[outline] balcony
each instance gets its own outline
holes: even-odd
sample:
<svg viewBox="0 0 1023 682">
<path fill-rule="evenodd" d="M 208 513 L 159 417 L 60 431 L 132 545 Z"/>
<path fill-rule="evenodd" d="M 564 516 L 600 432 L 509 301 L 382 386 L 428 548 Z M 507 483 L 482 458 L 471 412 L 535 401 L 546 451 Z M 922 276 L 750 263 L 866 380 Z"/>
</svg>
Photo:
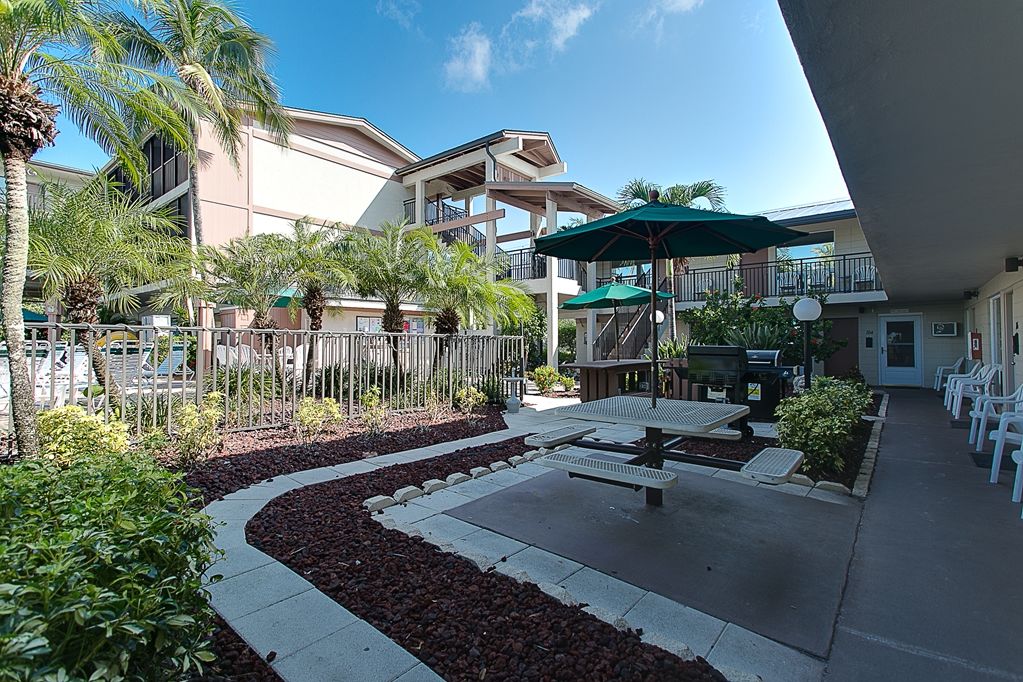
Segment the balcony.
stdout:
<svg viewBox="0 0 1023 682">
<path fill-rule="evenodd" d="M 525 248 L 503 253 L 503 257 L 507 260 L 508 266 L 504 272 L 499 274 L 498 279 L 513 279 L 522 281 L 547 278 L 547 256 L 536 254 L 533 248 Z M 558 278 L 577 280 L 580 274 L 577 263 L 571 260 L 558 259 Z"/>
<path fill-rule="evenodd" d="M 766 297 L 793 297 L 809 294 L 852 294 L 866 292 L 882 292 L 883 288 L 874 263 L 873 255 L 869 253 L 854 254 L 802 259 L 727 267 L 696 269 L 675 276 L 676 300 L 683 303 L 704 301 L 708 291 L 733 291 L 736 277 L 742 278 L 746 294 Z"/>
<path fill-rule="evenodd" d="M 468 213 L 463 209 L 439 200 L 435 202 L 428 202 L 426 205 L 426 220 L 425 224 L 429 226 L 452 221 L 468 217 Z M 412 224 L 416 223 L 416 199 L 410 199 L 403 202 L 404 216 L 405 220 Z"/>
</svg>

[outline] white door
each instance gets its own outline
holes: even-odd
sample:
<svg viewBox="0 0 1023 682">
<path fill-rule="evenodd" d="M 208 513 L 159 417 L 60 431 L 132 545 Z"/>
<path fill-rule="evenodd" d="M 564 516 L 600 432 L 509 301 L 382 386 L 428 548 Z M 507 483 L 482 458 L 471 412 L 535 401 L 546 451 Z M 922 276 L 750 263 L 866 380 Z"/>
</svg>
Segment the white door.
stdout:
<svg viewBox="0 0 1023 682">
<path fill-rule="evenodd" d="M 922 386 L 923 380 L 921 331 L 922 323 L 920 315 L 879 315 L 881 326 L 880 363 L 880 384 L 890 386 Z"/>
</svg>

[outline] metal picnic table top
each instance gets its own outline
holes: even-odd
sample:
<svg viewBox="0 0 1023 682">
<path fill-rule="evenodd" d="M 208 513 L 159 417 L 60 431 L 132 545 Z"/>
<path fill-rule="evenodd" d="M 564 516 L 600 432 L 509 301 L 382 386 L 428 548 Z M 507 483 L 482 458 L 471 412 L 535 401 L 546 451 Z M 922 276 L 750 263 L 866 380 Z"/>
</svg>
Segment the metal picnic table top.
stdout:
<svg viewBox="0 0 1023 682">
<path fill-rule="evenodd" d="M 649 397 L 631 396 L 614 396 L 608 398 L 556 408 L 556 415 L 584 420 L 630 425 L 676 432 L 706 433 L 747 415 L 750 411 L 747 405 L 713 403 L 659 398 L 656 408 L 651 407 Z"/>
</svg>

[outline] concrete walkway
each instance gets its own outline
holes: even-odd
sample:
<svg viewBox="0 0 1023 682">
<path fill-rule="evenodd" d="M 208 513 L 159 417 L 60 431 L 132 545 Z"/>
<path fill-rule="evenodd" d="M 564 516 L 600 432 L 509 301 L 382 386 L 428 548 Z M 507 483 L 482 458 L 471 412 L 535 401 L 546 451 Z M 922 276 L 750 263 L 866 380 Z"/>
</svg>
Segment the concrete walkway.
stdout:
<svg viewBox="0 0 1023 682">
<path fill-rule="evenodd" d="M 1023 529 L 1019 506 L 1010 502 L 1011 473 L 1003 472 L 999 485 L 987 484 L 988 470 L 976 467 L 968 454 L 967 431 L 950 429 L 940 398 L 930 390 L 892 390 L 873 483 L 864 510 L 825 680 L 832 682 L 871 680 L 940 680 L 945 681 L 1023 680 L 1023 648 L 1019 639 L 1023 629 Z"/>
</svg>

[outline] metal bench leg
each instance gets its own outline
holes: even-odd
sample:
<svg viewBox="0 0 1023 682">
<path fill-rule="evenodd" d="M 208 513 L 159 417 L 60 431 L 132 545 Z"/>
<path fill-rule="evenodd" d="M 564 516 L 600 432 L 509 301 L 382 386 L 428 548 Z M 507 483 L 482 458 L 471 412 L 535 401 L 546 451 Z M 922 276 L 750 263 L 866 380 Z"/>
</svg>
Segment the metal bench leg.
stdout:
<svg viewBox="0 0 1023 682">
<path fill-rule="evenodd" d="M 662 469 L 663 465 L 663 431 L 658 428 L 653 428 L 647 427 L 646 432 L 647 466 L 656 469 Z M 663 489 L 645 488 L 646 504 L 650 506 L 663 506 Z"/>
</svg>

